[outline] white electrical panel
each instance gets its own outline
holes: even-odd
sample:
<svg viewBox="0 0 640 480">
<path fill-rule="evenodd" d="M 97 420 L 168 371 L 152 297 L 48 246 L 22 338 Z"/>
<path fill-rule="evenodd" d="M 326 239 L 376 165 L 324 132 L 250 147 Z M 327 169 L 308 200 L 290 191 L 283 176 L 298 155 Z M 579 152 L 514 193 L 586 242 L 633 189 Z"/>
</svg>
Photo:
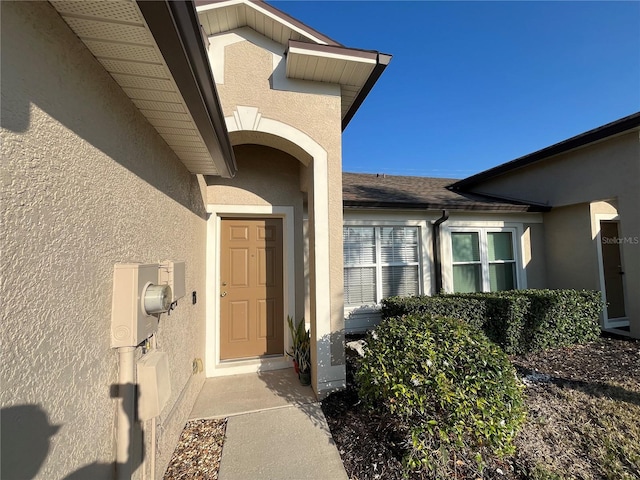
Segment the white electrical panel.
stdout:
<svg viewBox="0 0 640 480">
<path fill-rule="evenodd" d="M 144 302 L 143 297 L 148 285 L 158 284 L 158 264 L 141 264 L 133 263 L 131 264 L 118 264 L 114 265 L 111 335 L 111 348 L 137 346 L 156 331 L 158 326 L 158 317 L 148 315 L 144 309 Z"/>
<path fill-rule="evenodd" d="M 137 364 L 138 391 L 139 395 L 138 402 L 138 419 L 144 421 L 158 416 L 168 401 L 171 394 L 171 386 L 170 381 L 168 353 L 155 350 L 141 357 Z"/>
<path fill-rule="evenodd" d="M 160 265 L 159 283 L 171 286 L 172 295 L 171 302 L 174 302 L 186 295 L 186 289 L 185 285 L 186 281 L 185 261 L 176 261 L 166 260 Z"/>
</svg>

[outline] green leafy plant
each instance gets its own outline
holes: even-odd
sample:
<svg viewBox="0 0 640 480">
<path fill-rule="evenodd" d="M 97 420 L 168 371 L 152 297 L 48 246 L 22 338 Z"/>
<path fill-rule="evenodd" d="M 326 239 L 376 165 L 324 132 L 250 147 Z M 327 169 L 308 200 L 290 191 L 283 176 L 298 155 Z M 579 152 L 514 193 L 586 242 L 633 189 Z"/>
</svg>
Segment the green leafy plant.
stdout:
<svg viewBox="0 0 640 480">
<path fill-rule="evenodd" d="M 408 450 L 402 462 L 408 470 L 424 470 L 439 478 L 449 478 L 454 474 L 456 454 L 464 447 L 475 452 L 475 459 L 480 470 L 488 454 L 508 455 L 514 451 L 513 440 L 525 417 L 522 396 L 522 387 L 507 356 L 477 328 L 457 319 L 424 315 L 386 318 L 368 337 L 364 356 L 357 374 L 360 397 L 372 408 L 381 409 L 398 418 L 406 428 Z"/>
<path fill-rule="evenodd" d="M 310 370 L 310 332 L 306 329 L 304 319 L 302 319 L 296 324 L 292 317 L 288 316 L 287 320 L 292 340 L 292 348 L 287 354 L 293 358 L 302 373 L 308 373 Z"/>
<path fill-rule="evenodd" d="M 299 353 L 299 360 L 298 360 L 300 372 L 303 373 L 309 373 L 311 368 L 310 342 L 309 333 L 307 330 L 307 336 L 303 341 L 300 346 Z"/>
</svg>

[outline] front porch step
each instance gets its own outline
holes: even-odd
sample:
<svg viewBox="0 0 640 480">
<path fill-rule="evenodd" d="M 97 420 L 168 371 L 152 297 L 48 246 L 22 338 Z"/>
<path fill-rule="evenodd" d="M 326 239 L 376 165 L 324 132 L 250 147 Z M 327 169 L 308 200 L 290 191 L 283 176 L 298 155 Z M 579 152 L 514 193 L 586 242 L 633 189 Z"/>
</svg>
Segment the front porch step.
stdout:
<svg viewBox="0 0 640 480">
<path fill-rule="evenodd" d="M 190 420 L 201 419 L 222 418 L 249 413 L 286 407 L 293 405 L 305 405 L 317 402 L 316 395 L 310 386 L 302 386 L 292 368 L 287 369 L 209 378 L 205 382 L 197 398 L 189 418 Z"/>
</svg>

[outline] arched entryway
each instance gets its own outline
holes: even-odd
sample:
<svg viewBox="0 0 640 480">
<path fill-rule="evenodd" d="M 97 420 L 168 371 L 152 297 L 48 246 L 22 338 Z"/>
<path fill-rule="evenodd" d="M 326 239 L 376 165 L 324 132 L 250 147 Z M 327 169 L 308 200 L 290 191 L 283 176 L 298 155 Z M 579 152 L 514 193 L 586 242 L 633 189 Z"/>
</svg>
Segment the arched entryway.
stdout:
<svg viewBox="0 0 640 480">
<path fill-rule="evenodd" d="M 220 248 L 228 248 L 221 240 L 224 229 L 228 227 L 226 219 L 242 219 L 260 222 L 260 219 L 274 219 L 276 224 L 282 224 L 283 248 L 283 323 L 287 315 L 299 318 L 306 310 L 312 338 L 312 385 L 318 394 L 344 385 L 344 365 L 332 365 L 332 351 L 331 338 L 337 322 L 331 320 L 330 234 L 332 226 L 328 203 L 327 152 L 314 140 L 302 131 L 276 120 L 262 117 L 254 107 L 239 107 L 233 116 L 226 118 L 228 130 L 238 158 L 239 172 L 236 178 L 229 180 L 217 178 L 208 179 L 208 246 L 207 275 L 208 281 L 207 310 L 207 376 L 253 371 L 268 368 L 279 368 L 286 365 L 284 357 L 241 358 L 231 362 L 221 354 L 220 332 L 225 320 L 221 316 L 225 291 L 221 275 L 222 255 L 229 255 Z M 288 345 L 288 334 L 285 329 L 285 350 Z M 297 179 L 292 175 L 297 169 Z"/>
</svg>

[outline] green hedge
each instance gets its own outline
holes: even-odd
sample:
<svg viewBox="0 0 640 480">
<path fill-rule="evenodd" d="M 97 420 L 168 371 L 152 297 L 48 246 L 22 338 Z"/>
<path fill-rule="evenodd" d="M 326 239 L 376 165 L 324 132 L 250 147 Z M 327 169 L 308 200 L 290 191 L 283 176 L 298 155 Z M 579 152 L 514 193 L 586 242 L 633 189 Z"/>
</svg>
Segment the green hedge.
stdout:
<svg viewBox="0 0 640 480">
<path fill-rule="evenodd" d="M 516 377 L 514 369 L 504 352 L 478 329 L 461 320 L 427 315 L 407 315 L 384 319 L 367 338 L 364 355 L 356 375 L 359 383 L 359 393 L 365 404 L 389 413 L 400 420 L 401 430 L 407 439 L 407 450 L 402 462 L 409 471 L 425 471 L 435 478 L 453 478 L 457 468 L 456 461 L 469 451 L 474 452 L 464 461 L 476 461 L 480 471 L 489 454 L 512 454 L 514 450 L 513 440 L 525 417 L 522 395 L 522 386 Z"/>
<path fill-rule="evenodd" d="M 391 297 L 383 300 L 382 311 L 383 318 L 412 314 L 442 315 L 461 319 L 483 330 L 487 337 L 499 345 L 509 354 L 519 354 L 592 341 L 600 336 L 599 316 L 603 307 L 600 292 L 568 290 L 513 290 L 500 292 L 461 294 L 443 294 L 434 296 L 402 297 Z"/>
</svg>

